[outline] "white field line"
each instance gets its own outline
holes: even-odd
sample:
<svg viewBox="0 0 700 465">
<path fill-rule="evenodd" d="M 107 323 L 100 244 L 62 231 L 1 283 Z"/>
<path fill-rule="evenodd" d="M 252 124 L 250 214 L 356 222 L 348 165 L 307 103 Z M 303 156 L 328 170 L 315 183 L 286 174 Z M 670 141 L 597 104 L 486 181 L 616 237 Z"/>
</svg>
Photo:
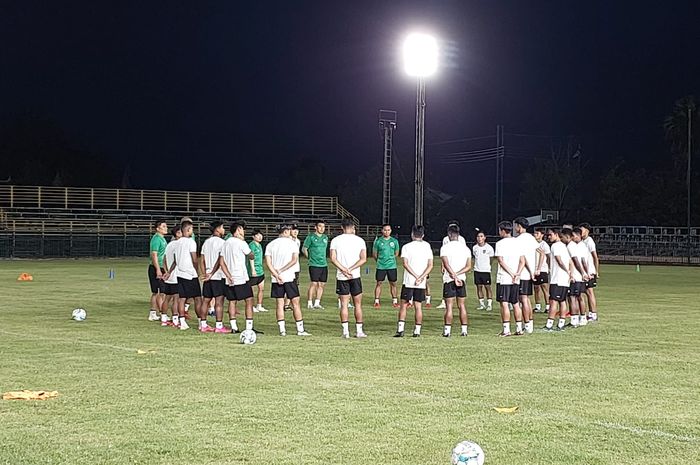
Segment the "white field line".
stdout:
<svg viewBox="0 0 700 465">
<path fill-rule="evenodd" d="M 535 410 L 528 410 L 528 414 L 538 418 L 546 419 L 561 420 L 578 423 L 583 423 L 608 429 L 627 432 L 640 436 L 650 436 L 683 442 L 700 443 L 700 437 L 696 436 L 682 435 L 659 430 L 643 428 L 605 421 L 593 421 L 570 415 L 552 414 L 539 412 Z M 69 339 L 53 337 L 41 337 L 8 331 L 0 329 L 0 333 L 27 339 L 46 340 L 70 344 L 79 344 L 128 352 L 137 352 L 136 348 L 115 345 L 77 339 Z M 411 396 L 443 400 L 450 400 L 447 397 L 424 393 L 412 392 Z M 470 400 L 460 400 L 467 403 L 490 410 L 493 406 L 482 402 Z M 358 384 L 366 388 L 369 383 L 365 380 L 360 383 L 353 381 L 343 380 L 342 383 L 353 384 Z M 224 362 L 213 360 L 202 360 L 200 361 L 209 364 L 225 366 Z M 181 358 L 180 354 L 165 352 L 157 352 L 158 355 Z"/>
</svg>

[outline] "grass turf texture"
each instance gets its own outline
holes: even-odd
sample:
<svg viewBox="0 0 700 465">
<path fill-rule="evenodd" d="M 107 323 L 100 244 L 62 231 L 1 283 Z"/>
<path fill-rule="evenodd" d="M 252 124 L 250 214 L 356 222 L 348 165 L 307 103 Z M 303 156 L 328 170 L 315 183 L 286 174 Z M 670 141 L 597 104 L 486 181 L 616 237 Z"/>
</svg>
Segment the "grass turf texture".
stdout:
<svg viewBox="0 0 700 465">
<path fill-rule="evenodd" d="M 59 260 L 0 262 L 0 390 L 36 389 L 59 390 L 60 398 L 41 402 L 0 401 L 0 463 L 13 464 L 419 464 L 447 464 L 452 446 L 464 438 L 478 442 L 485 450 L 487 464 L 697 464 L 700 450 L 700 359 L 697 355 L 698 314 L 697 295 L 700 269 L 661 267 L 604 267 L 598 290 L 601 323 L 568 332 L 504 339 L 495 336 L 500 328 L 498 313 L 476 312 L 473 286 L 469 285 L 470 337 L 441 338 L 442 310 L 426 310 L 422 338 L 394 339 L 396 311 L 386 305 L 378 310 L 371 308 L 372 274 L 364 275 L 366 340 L 341 340 L 332 278 L 323 301 L 325 311 L 305 311 L 305 322 L 313 337 L 277 336 L 274 313 L 256 314 L 256 327 L 265 332 L 254 346 L 239 345 L 237 336 L 176 331 L 148 321 L 146 260 Z M 74 307 L 85 307 L 89 318 L 83 323 L 69 320 Z M 518 405 L 521 411 L 511 415 L 497 414 L 492 407 Z M 438 273 L 433 273 L 432 288 L 436 306 L 441 289 Z M 21 272 L 33 273 L 34 282 L 15 282 Z M 116 269 L 116 279 L 108 280 L 108 268 Z M 307 291 L 307 273 L 302 275 L 302 292 Z M 536 327 L 544 325 L 544 316 L 537 314 Z M 293 334 L 293 320 L 288 313 L 288 329 Z M 156 351 L 137 356 L 137 349 Z M 414 328 L 409 314 L 407 333 Z"/>
</svg>

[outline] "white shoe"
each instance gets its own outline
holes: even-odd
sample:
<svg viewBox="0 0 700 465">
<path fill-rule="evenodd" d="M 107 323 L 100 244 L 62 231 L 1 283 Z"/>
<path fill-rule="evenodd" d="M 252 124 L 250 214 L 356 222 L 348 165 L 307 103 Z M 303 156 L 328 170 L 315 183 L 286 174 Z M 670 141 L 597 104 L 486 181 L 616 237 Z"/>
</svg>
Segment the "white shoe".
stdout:
<svg viewBox="0 0 700 465">
<path fill-rule="evenodd" d="M 356 338 L 367 338 L 367 335 L 363 332 L 361 332 L 356 334 Z"/>
<path fill-rule="evenodd" d="M 155 311 L 149 311 L 148 321 L 160 321 L 160 315 Z"/>
<path fill-rule="evenodd" d="M 257 308 L 259 307 L 254 306 L 253 308 L 253 312 L 255 313 L 259 313 L 261 311 Z"/>
<path fill-rule="evenodd" d="M 582 326 L 586 326 L 588 323 L 587 317 L 583 317 L 585 318 L 581 318 L 580 321 L 579 325 Z"/>
<path fill-rule="evenodd" d="M 259 306 L 258 309 L 259 312 L 268 312 L 268 310 L 262 306 Z"/>
<path fill-rule="evenodd" d="M 485 306 L 480 304 L 476 309 L 477 310 L 485 310 L 488 308 Z"/>
<path fill-rule="evenodd" d="M 487 306 L 486 309 L 486 311 L 492 311 L 492 306 Z"/>
<path fill-rule="evenodd" d="M 305 331 L 300 331 L 302 332 L 297 332 L 297 336 L 311 336 L 311 334 Z"/>
<path fill-rule="evenodd" d="M 287 335 L 286 332 L 280 332 L 280 334 L 279 334 L 281 337 L 285 337 Z"/>
<path fill-rule="evenodd" d="M 315 305 L 314 304 L 313 309 L 320 310 L 324 310 L 324 307 L 322 305 L 318 304 L 319 305 Z"/>
<path fill-rule="evenodd" d="M 309 305 L 307 302 L 307 307 L 305 308 L 309 309 L 313 309 L 316 308 L 312 305 Z"/>
<path fill-rule="evenodd" d="M 341 336 L 341 338 L 346 339 L 350 339 L 350 334 L 348 333 L 343 333 Z"/>
<path fill-rule="evenodd" d="M 440 309 L 444 309 L 446 308 L 446 304 L 444 300 L 435 308 Z"/>
<path fill-rule="evenodd" d="M 188 330 L 189 328 L 189 326 L 184 318 L 182 318 L 180 319 L 179 328 L 181 330 Z"/>
</svg>

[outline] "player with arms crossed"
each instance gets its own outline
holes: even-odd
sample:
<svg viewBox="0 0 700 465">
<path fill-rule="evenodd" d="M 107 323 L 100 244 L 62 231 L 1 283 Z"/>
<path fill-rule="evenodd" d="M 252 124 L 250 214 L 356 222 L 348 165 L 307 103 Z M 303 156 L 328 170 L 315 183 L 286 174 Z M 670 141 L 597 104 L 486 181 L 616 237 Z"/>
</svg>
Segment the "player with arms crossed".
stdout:
<svg viewBox="0 0 700 465">
<path fill-rule="evenodd" d="M 548 233 L 551 244 L 551 254 L 552 258 L 550 279 L 549 296 L 549 308 L 548 317 L 544 331 L 554 331 L 554 320 L 559 313 L 559 320 L 556 330 L 563 330 L 565 326 L 566 321 L 565 317 L 567 309 L 567 299 L 570 284 L 573 280 L 573 276 L 571 270 L 572 265 L 569 253 L 566 246 L 561 240 L 561 231 L 557 228 L 550 228 Z"/>
<path fill-rule="evenodd" d="M 163 260 L 165 253 L 167 242 L 164 236 L 168 231 L 167 223 L 163 220 L 159 220 L 155 222 L 155 232 L 150 241 L 150 263 L 148 269 L 148 275 L 151 292 L 150 307 L 148 321 L 159 321 L 160 317 L 157 312 L 162 306 L 164 294 L 163 278 L 165 271 L 163 267 Z"/>
<path fill-rule="evenodd" d="M 328 237 L 325 233 L 325 223 L 322 219 L 316 222 L 314 232 L 306 237 L 301 250 L 308 260 L 310 281 L 310 286 L 308 290 L 308 297 L 307 308 L 323 310 L 321 301 L 328 277 L 328 265 L 326 256 L 329 242 Z"/>
<path fill-rule="evenodd" d="M 595 322 L 598 320 L 597 301 L 594 290 L 597 286 L 597 278 L 599 275 L 600 266 L 595 241 L 589 236 L 591 227 L 589 223 L 582 223 L 579 227 L 582 233 L 581 235 L 583 244 L 585 245 L 588 252 L 586 256 L 587 266 L 590 278 L 586 283 L 586 294 L 588 302 L 588 320 Z"/>
<path fill-rule="evenodd" d="M 549 280 L 550 260 L 551 250 L 549 245 L 545 239 L 546 233 L 546 228 L 536 228 L 534 234 L 535 239 L 538 241 L 542 253 L 538 255 L 538 262 L 537 266 L 539 272 L 533 281 L 534 286 L 535 304 L 534 313 L 549 312 Z M 543 309 L 539 301 L 541 297 L 546 307 Z"/>
<path fill-rule="evenodd" d="M 298 263 L 299 251 L 296 244 L 291 238 L 290 232 L 292 227 L 290 224 L 282 224 L 278 227 L 279 236 L 268 244 L 265 250 L 265 263 L 271 274 L 271 297 L 276 299 L 276 315 L 280 336 L 286 336 L 286 326 L 284 312 L 285 298 L 290 299 L 298 336 L 311 336 L 305 329 L 300 304 L 300 295 L 298 286 L 294 281 L 294 265 Z"/>
<path fill-rule="evenodd" d="M 471 253 L 466 244 L 459 241 L 459 226 L 450 224 L 448 231 L 449 242 L 441 247 L 440 254 L 443 270 L 443 297 L 446 303 L 443 336 L 450 337 L 453 314 L 453 307 L 456 301 L 458 306 L 461 326 L 461 336 L 468 336 L 468 317 L 465 303 L 466 293 L 466 274 L 471 268 Z"/>
<path fill-rule="evenodd" d="M 496 244 L 495 253 L 498 263 L 496 297 L 500 305 L 503 328 L 499 336 L 505 337 L 511 336 L 509 303 L 513 306 L 513 312 L 516 322 L 515 336 L 523 335 L 523 316 L 519 301 L 520 276 L 525 265 L 525 258 L 522 253 L 522 248 L 512 236 L 513 224 L 508 221 L 502 221 L 498 225 L 500 239 Z"/>
<path fill-rule="evenodd" d="M 406 312 L 409 302 L 413 302 L 415 310 L 415 328 L 412 337 L 419 337 L 421 333 L 422 321 L 422 304 L 426 296 L 426 280 L 433 267 L 433 253 L 429 244 L 423 240 L 424 234 L 424 226 L 414 225 L 411 232 L 412 242 L 403 246 L 401 252 L 404 268 L 403 283 L 401 291 L 401 302 L 398 317 L 397 331 L 394 337 L 404 337 Z"/>
<path fill-rule="evenodd" d="M 245 301 L 245 330 L 253 330 L 253 292 L 246 266 L 247 260 L 254 260 L 255 256 L 249 246 L 245 241 L 245 221 L 236 221 L 231 224 L 230 229 L 232 236 L 224 242 L 219 259 L 219 265 L 226 278 L 226 296 L 229 301 L 236 302 Z M 224 326 L 217 318 L 217 332 Z M 231 332 L 237 331 L 235 320 L 233 319 Z"/>
<path fill-rule="evenodd" d="M 392 299 L 392 307 L 398 308 L 397 287 L 397 264 L 396 257 L 398 257 L 400 250 L 400 246 L 398 241 L 395 237 L 391 236 L 392 229 L 389 224 L 382 225 L 382 236 L 375 239 L 373 245 L 373 257 L 377 262 L 375 275 L 376 283 L 374 294 L 374 308 L 380 308 L 381 285 L 386 278 L 389 282 L 390 292 Z"/>
<path fill-rule="evenodd" d="M 336 292 L 340 300 L 340 316 L 342 331 L 342 338 L 349 339 L 348 306 L 351 296 L 354 303 L 354 313 L 356 325 L 356 338 L 366 338 L 363 328 L 362 297 L 361 266 L 367 261 L 366 244 L 364 240 L 355 234 L 355 225 L 350 219 L 344 218 L 341 223 L 343 234 L 337 236 L 330 242 L 330 260 L 337 268 L 336 281 Z"/>
<path fill-rule="evenodd" d="M 223 305 L 226 288 L 224 280 L 224 273 L 220 270 L 219 261 L 222 249 L 225 242 L 222 238 L 226 232 L 222 221 L 215 221 L 211 223 L 210 228 L 212 235 L 206 239 L 202 246 L 200 258 L 201 262 L 200 266 L 205 272 L 203 287 L 202 291 L 204 308 L 208 309 L 213 307 L 216 321 L 215 332 L 220 333 L 226 333 L 230 332 L 223 327 Z"/>
<path fill-rule="evenodd" d="M 473 246 L 472 250 L 474 259 L 474 281 L 477 291 L 477 296 L 479 300 L 479 305 L 478 310 L 483 310 L 492 311 L 491 267 L 491 260 L 495 255 L 493 247 L 486 242 L 486 237 L 483 231 L 479 231 L 476 236 L 477 243 Z"/>
</svg>

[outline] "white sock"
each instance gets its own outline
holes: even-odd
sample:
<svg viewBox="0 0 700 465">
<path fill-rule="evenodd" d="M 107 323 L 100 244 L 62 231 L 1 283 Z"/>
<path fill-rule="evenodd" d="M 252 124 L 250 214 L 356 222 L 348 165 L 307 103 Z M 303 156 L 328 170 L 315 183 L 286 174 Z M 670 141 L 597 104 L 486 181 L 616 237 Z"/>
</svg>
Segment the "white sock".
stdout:
<svg viewBox="0 0 700 465">
<path fill-rule="evenodd" d="M 560 318 L 558 322 L 558 328 L 560 328 L 560 329 L 564 327 L 566 322 L 565 318 Z"/>
<path fill-rule="evenodd" d="M 169 321 L 169 318 L 167 314 L 161 314 L 161 322 L 165 322 Z"/>
<path fill-rule="evenodd" d="M 597 321 L 598 319 L 597 312 L 595 311 L 592 312 L 592 317 L 593 321 Z"/>
<path fill-rule="evenodd" d="M 304 332 L 304 325 L 303 320 L 298 320 L 300 321 L 296 321 L 296 328 L 298 333 Z"/>
<path fill-rule="evenodd" d="M 490 307 L 492 306 L 492 299 L 487 299 L 487 306 Z"/>
<path fill-rule="evenodd" d="M 314 306 L 320 306 L 320 299 L 316 299 L 314 302 Z"/>
<path fill-rule="evenodd" d="M 525 326 L 526 332 L 531 333 L 534 331 L 534 322 L 531 320 L 525 324 Z"/>
<path fill-rule="evenodd" d="M 516 332 L 522 332 L 522 325 L 523 325 L 522 321 L 516 321 Z"/>
<path fill-rule="evenodd" d="M 276 323 L 278 323 L 279 331 L 282 335 L 282 333 L 286 333 L 286 329 L 285 322 L 284 320 L 280 320 Z"/>
<path fill-rule="evenodd" d="M 510 322 L 505 322 L 501 325 L 503 325 L 503 334 L 510 334 L 511 330 L 510 329 Z"/>
<path fill-rule="evenodd" d="M 232 330 L 237 331 L 238 331 L 237 321 L 235 319 L 231 319 L 230 322 L 230 323 Z"/>
<path fill-rule="evenodd" d="M 219 321 L 216 321 L 215 325 L 216 329 L 222 329 L 223 327 L 223 322 Z"/>
<path fill-rule="evenodd" d="M 579 324 L 579 315 L 571 315 L 570 319 L 573 326 L 578 326 Z"/>
<path fill-rule="evenodd" d="M 396 298 L 392 298 L 392 302 L 393 304 L 397 304 L 398 303 L 398 299 Z"/>
<path fill-rule="evenodd" d="M 452 334 L 451 333 L 451 326 L 449 325 L 445 325 L 443 334 L 448 335 Z"/>
<path fill-rule="evenodd" d="M 480 298 L 479 300 L 480 306 L 485 306 L 485 303 L 483 298 Z"/>
<path fill-rule="evenodd" d="M 401 320 L 399 320 L 398 323 L 397 332 L 404 332 L 405 328 L 405 321 Z"/>
<path fill-rule="evenodd" d="M 545 308 L 547 312 L 550 310 L 550 305 L 548 304 L 547 303 Z"/>
<path fill-rule="evenodd" d="M 586 325 L 587 325 L 588 321 L 585 315 L 580 315 L 579 318 L 579 325 L 583 326 Z"/>
<path fill-rule="evenodd" d="M 428 295 L 426 297 L 426 305 L 429 305 L 431 302 L 431 297 L 432 296 Z"/>
<path fill-rule="evenodd" d="M 204 320 L 200 319 L 199 323 L 199 327 L 202 328 L 203 328 L 207 326 L 207 320 Z"/>
<path fill-rule="evenodd" d="M 461 325 L 461 333 L 466 334 L 468 334 L 468 325 Z"/>
<path fill-rule="evenodd" d="M 313 302 L 312 300 L 308 300 L 307 303 L 307 307 L 311 307 L 313 306 Z"/>
<path fill-rule="evenodd" d="M 421 326 L 423 325 L 417 324 L 416 323 L 413 334 L 417 334 L 420 335 L 421 331 Z"/>
<path fill-rule="evenodd" d="M 253 319 L 246 319 L 245 322 L 245 326 L 246 330 L 252 330 L 253 328 Z"/>
<path fill-rule="evenodd" d="M 550 318 L 548 318 L 546 323 L 546 327 L 547 329 L 551 329 L 553 328 L 554 320 Z"/>
<path fill-rule="evenodd" d="M 174 315 L 172 320 L 174 325 L 179 325 L 179 315 Z"/>
<path fill-rule="evenodd" d="M 363 333 L 363 323 L 356 323 L 356 330 L 357 334 L 359 334 Z"/>
<path fill-rule="evenodd" d="M 184 311 L 187 312 L 188 312 L 188 310 L 190 306 L 191 305 L 186 303 L 184 306 Z"/>
<path fill-rule="evenodd" d="M 375 298 L 374 301 L 375 304 L 379 304 L 380 302 L 381 301 L 377 298 Z"/>
<path fill-rule="evenodd" d="M 342 330 L 342 334 L 345 335 L 349 334 L 349 324 L 346 320 L 346 322 L 341 322 Z"/>
<path fill-rule="evenodd" d="M 535 309 L 539 311 L 540 309 L 541 311 L 541 304 L 537 303 L 536 305 L 535 303 Z"/>
</svg>

